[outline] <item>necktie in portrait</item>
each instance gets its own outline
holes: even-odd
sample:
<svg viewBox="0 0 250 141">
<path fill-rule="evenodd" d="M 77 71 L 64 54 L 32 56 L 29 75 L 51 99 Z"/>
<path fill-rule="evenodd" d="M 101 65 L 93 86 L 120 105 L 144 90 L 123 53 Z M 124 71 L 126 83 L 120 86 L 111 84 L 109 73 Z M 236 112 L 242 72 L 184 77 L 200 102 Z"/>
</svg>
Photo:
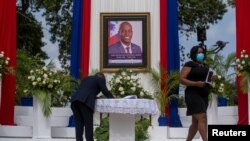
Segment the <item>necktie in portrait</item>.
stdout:
<svg viewBox="0 0 250 141">
<path fill-rule="evenodd" d="M 126 51 L 129 55 L 130 52 L 130 48 L 128 47 L 130 46 L 126 47 Z"/>
</svg>

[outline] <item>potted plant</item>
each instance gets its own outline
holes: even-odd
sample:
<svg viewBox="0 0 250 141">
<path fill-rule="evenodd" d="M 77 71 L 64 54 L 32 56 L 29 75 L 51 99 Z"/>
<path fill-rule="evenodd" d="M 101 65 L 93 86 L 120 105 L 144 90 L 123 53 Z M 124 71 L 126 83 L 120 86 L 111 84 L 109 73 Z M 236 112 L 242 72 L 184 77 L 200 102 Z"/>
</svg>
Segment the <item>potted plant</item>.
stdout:
<svg viewBox="0 0 250 141">
<path fill-rule="evenodd" d="M 236 73 L 234 72 L 232 67 L 236 66 L 235 65 L 236 56 L 235 52 L 229 54 L 225 57 L 220 54 L 219 55 L 220 48 L 215 46 L 217 48 L 212 48 L 208 50 L 206 59 L 205 61 L 209 66 L 216 74 L 213 77 L 212 87 L 211 92 L 212 95 L 217 96 L 217 100 L 218 104 L 216 105 L 221 106 L 234 105 L 236 100 L 235 100 L 237 96 L 236 87 L 235 75 Z"/>
<path fill-rule="evenodd" d="M 59 89 L 60 91 L 59 87 L 61 82 L 60 79 L 61 75 L 59 74 L 57 70 L 51 69 L 51 68 L 47 66 L 43 66 L 45 67 L 34 69 L 36 70 L 30 70 L 30 72 L 28 76 L 28 82 L 27 80 L 28 86 L 26 90 L 29 94 L 31 94 L 41 103 L 44 116 L 47 117 L 51 114 L 51 101 L 52 95 L 54 95 L 60 92 Z"/>
<path fill-rule="evenodd" d="M 215 80 L 216 81 L 212 82 L 212 86 L 211 93 L 216 94 L 217 96 L 218 104 L 216 105 L 221 106 L 227 106 L 230 104 L 228 103 L 230 99 L 233 99 L 233 97 L 236 92 L 235 90 L 236 90 L 234 85 L 230 83 L 231 82 L 224 77 L 220 75 L 217 75 Z"/>
<path fill-rule="evenodd" d="M 161 68 L 160 72 L 155 71 L 157 70 L 151 69 L 151 72 L 154 84 L 155 84 L 155 97 L 159 105 L 160 113 L 161 114 L 158 119 L 159 125 L 160 126 L 166 126 L 168 125 L 168 121 L 167 116 L 168 118 L 168 114 L 166 111 L 168 108 L 169 103 L 172 98 L 177 98 L 179 97 L 175 94 L 171 94 L 172 90 L 173 90 L 178 87 L 179 87 L 179 71 L 173 71 L 169 73 L 163 69 Z"/>
<path fill-rule="evenodd" d="M 8 66 L 9 64 L 10 58 L 5 56 L 5 55 L 4 51 L 0 51 L 0 78 L 4 77 L 3 76 L 11 73 L 12 75 L 14 72 L 13 67 Z"/>
<path fill-rule="evenodd" d="M 236 59 L 237 67 L 238 68 L 237 71 L 237 75 L 240 76 L 241 76 L 240 87 L 241 85 L 241 90 L 245 93 L 249 92 L 248 91 L 248 88 L 250 84 L 249 85 L 250 81 L 250 60 L 249 56 L 246 51 L 247 50 L 242 50 L 240 54 L 240 57 Z"/>
<path fill-rule="evenodd" d="M 12 74 L 14 74 L 14 70 L 13 67 L 9 66 L 9 64 L 10 58 L 5 56 L 4 51 L 0 51 L 0 107 L 1 105 L 1 97 L 2 93 L 1 95 L 2 82 L 2 78 L 3 76 L 11 73 Z"/>
<path fill-rule="evenodd" d="M 33 106 L 33 95 L 27 91 L 27 89 L 29 86 L 29 84 L 23 82 L 28 82 L 28 76 L 30 72 L 30 70 L 33 70 L 40 67 L 44 65 L 44 64 L 41 60 L 38 55 L 33 56 L 29 56 L 25 51 L 18 49 L 17 48 L 16 65 L 17 63 L 16 68 L 16 105 L 27 106 Z"/>
</svg>

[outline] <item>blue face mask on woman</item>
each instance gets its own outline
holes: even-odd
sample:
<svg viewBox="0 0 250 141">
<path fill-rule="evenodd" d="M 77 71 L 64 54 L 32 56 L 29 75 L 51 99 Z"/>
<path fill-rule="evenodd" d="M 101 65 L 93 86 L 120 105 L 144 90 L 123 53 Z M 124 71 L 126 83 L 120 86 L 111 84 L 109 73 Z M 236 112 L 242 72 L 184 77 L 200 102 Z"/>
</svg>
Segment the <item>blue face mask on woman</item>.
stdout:
<svg viewBox="0 0 250 141">
<path fill-rule="evenodd" d="M 196 60 L 201 62 L 202 61 L 204 60 L 204 54 L 202 53 L 198 53 L 196 56 Z"/>
</svg>

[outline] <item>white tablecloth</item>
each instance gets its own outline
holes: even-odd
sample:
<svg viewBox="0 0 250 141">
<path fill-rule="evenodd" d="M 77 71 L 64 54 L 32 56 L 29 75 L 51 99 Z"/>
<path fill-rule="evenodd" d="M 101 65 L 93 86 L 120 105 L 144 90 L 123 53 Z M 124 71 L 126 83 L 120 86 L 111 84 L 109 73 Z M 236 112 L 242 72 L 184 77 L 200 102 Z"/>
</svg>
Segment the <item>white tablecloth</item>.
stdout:
<svg viewBox="0 0 250 141">
<path fill-rule="evenodd" d="M 139 114 L 143 114 L 154 115 L 159 114 L 159 110 L 155 101 L 154 100 L 144 99 L 97 99 L 96 102 L 96 111 L 102 113 L 110 113 L 129 114 L 133 114 L 131 115 Z"/>
</svg>

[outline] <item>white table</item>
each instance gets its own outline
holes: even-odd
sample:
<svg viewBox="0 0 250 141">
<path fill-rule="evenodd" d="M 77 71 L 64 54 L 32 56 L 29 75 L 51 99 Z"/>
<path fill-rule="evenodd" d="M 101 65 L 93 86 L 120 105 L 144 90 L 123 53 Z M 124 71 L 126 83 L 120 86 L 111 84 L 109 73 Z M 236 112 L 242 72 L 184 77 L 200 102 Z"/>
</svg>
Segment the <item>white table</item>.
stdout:
<svg viewBox="0 0 250 141">
<path fill-rule="evenodd" d="M 159 114 L 159 110 L 155 101 L 154 100 L 144 99 L 98 99 L 96 102 L 96 111 L 102 113 L 108 113 L 110 114 L 109 119 L 109 141 L 134 141 L 135 139 L 135 115 L 152 115 Z"/>
</svg>

